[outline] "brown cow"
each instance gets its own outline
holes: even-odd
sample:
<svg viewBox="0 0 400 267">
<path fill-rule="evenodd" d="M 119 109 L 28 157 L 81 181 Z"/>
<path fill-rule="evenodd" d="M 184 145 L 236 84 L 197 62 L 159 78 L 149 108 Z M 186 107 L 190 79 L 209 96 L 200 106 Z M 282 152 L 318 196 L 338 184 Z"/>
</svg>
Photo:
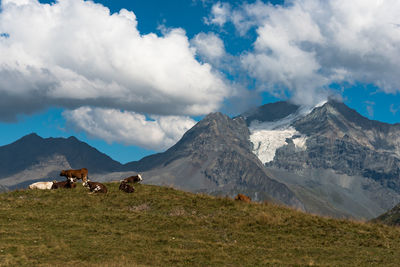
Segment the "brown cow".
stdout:
<svg viewBox="0 0 400 267">
<path fill-rule="evenodd" d="M 122 180 L 122 181 L 127 183 L 132 182 L 130 183 L 135 183 L 139 182 L 143 180 L 140 174 L 136 174 L 138 175 L 128 177 Z"/>
<path fill-rule="evenodd" d="M 73 181 L 76 179 L 82 179 L 83 182 L 86 182 L 87 180 L 88 174 L 88 170 L 85 168 L 81 168 L 83 169 L 69 170 L 62 170 L 60 174 L 60 176 L 64 176 L 68 179 L 72 181 Z"/>
<path fill-rule="evenodd" d="M 239 201 L 243 201 L 244 202 L 249 203 L 251 202 L 251 198 L 243 194 L 238 194 L 235 198 L 235 200 Z"/>
<path fill-rule="evenodd" d="M 77 185 L 69 180 L 66 181 L 58 182 L 57 181 L 53 181 L 53 185 L 52 185 L 51 189 L 66 188 L 75 188 L 76 186 Z"/>
<path fill-rule="evenodd" d="M 119 187 L 119 190 L 123 191 L 127 193 L 133 193 L 135 190 L 135 188 L 127 183 L 128 182 L 122 181 Z"/>
<path fill-rule="evenodd" d="M 101 183 L 96 182 L 92 182 L 88 180 L 82 184 L 84 185 L 82 186 L 88 187 L 92 193 L 107 193 L 107 189 L 105 185 Z"/>
</svg>

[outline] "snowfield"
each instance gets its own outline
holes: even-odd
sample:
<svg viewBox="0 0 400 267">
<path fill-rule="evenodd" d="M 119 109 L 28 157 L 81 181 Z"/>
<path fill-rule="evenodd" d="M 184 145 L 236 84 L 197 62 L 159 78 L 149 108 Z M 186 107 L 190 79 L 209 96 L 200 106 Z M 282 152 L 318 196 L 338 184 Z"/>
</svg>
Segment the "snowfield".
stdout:
<svg viewBox="0 0 400 267">
<path fill-rule="evenodd" d="M 250 133 L 250 140 L 254 146 L 253 152 L 260 160 L 264 164 L 272 161 L 273 160 L 277 149 L 287 144 L 286 139 L 291 138 L 296 148 L 297 149 L 306 150 L 306 143 L 307 137 L 298 132 L 291 124 L 295 121 L 307 115 L 315 108 L 323 105 L 327 101 L 319 103 L 316 107 L 301 107 L 297 112 L 277 121 L 265 122 L 253 121 L 249 127 Z"/>
<path fill-rule="evenodd" d="M 296 138 L 293 139 L 293 143 L 295 144 L 296 148 L 304 150 L 306 149 L 306 143 L 307 137 L 303 136 L 292 127 L 287 128 L 289 129 L 279 130 L 257 130 L 251 131 L 250 140 L 253 143 L 254 147 L 253 153 L 257 155 L 257 156 L 263 164 L 270 162 L 273 160 L 277 149 L 283 146 L 288 144 L 286 141 L 287 138 L 291 138 L 296 135 Z"/>
<path fill-rule="evenodd" d="M 251 133 L 250 137 L 250 141 L 253 143 L 254 147 L 253 153 L 257 155 L 257 156 L 264 164 L 273 160 L 277 149 L 287 144 L 286 141 L 287 138 L 291 138 L 297 131 L 293 129 L 288 129 L 286 130 L 257 130 Z"/>
</svg>

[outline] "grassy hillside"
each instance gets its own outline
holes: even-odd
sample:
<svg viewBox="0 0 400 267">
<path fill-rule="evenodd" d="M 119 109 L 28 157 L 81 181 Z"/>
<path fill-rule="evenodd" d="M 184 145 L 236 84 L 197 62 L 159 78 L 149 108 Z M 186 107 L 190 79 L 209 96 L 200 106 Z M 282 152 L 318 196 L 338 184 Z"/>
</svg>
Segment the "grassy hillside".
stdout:
<svg viewBox="0 0 400 267">
<path fill-rule="evenodd" d="M 397 266 L 400 261 L 400 229 L 393 227 L 323 218 L 306 214 L 272 204 L 253 204 L 239 203 L 229 199 L 192 194 L 163 187 L 140 185 L 136 186 L 137 192 L 128 194 L 118 191 L 118 184 L 107 184 L 110 193 L 103 195 L 89 195 L 86 190 L 79 185 L 77 189 L 69 190 L 35 191 L 17 191 L 0 194 L 0 265 L 13 266 L 197 266 L 249 266 L 278 265 L 359 266 L 372 265 Z"/>
<path fill-rule="evenodd" d="M 374 222 L 386 224 L 396 226 L 394 225 L 400 226 L 400 204 L 397 205 L 389 211 L 370 221 Z"/>
</svg>

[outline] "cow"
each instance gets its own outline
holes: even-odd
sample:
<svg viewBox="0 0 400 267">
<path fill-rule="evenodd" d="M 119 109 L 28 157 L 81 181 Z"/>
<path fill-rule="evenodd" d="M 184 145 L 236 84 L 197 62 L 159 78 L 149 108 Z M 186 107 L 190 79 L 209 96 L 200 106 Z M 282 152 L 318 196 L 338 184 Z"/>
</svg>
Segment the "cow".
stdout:
<svg viewBox="0 0 400 267">
<path fill-rule="evenodd" d="M 139 182 L 143 180 L 140 174 L 136 174 L 138 175 L 128 177 L 122 180 L 121 183 L 122 181 L 127 183 L 132 182 L 130 183 L 135 183 Z"/>
<path fill-rule="evenodd" d="M 243 201 L 244 202 L 249 203 L 251 202 L 251 198 L 243 194 L 238 194 L 235 198 L 235 200 L 239 201 Z"/>
<path fill-rule="evenodd" d="M 101 183 L 96 182 L 92 182 L 88 180 L 87 181 L 83 183 L 83 186 L 90 188 L 88 189 L 93 193 L 107 193 L 107 189 L 105 185 Z"/>
<path fill-rule="evenodd" d="M 76 186 L 77 185 L 69 180 L 60 182 L 54 181 L 52 186 L 51 189 L 66 188 L 75 188 Z"/>
<path fill-rule="evenodd" d="M 127 182 L 122 181 L 119 187 L 119 190 L 123 191 L 127 193 L 133 193 L 135 190 L 135 188 L 127 183 Z"/>
<path fill-rule="evenodd" d="M 71 182 L 76 180 L 77 179 L 82 179 L 83 183 L 87 181 L 88 174 L 88 170 L 85 168 L 81 168 L 83 169 L 69 170 L 63 170 L 60 172 L 60 176 L 64 176 L 71 181 Z"/>
<path fill-rule="evenodd" d="M 37 189 L 44 190 L 51 189 L 53 184 L 53 182 L 38 182 L 34 183 L 30 185 L 29 184 L 29 189 Z"/>
</svg>

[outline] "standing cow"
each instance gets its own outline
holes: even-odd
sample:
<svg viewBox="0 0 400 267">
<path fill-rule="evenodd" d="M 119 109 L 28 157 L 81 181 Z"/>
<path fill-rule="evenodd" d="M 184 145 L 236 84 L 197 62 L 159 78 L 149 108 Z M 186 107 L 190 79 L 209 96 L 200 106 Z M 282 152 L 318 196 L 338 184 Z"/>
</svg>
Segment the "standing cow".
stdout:
<svg viewBox="0 0 400 267">
<path fill-rule="evenodd" d="M 76 180 L 74 179 L 83 179 L 81 180 L 85 183 L 87 180 L 88 174 L 88 170 L 85 168 L 81 168 L 83 169 L 69 170 L 62 170 L 60 174 L 60 176 L 64 176 L 72 182 Z"/>
<path fill-rule="evenodd" d="M 96 182 L 92 182 L 88 180 L 87 181 L 83 183 L 83 186 L 90 188 L 88 189 L 93 193 L 107 193 L 107 189 L 105 185 L 101 183 Z"/>
</svg>

